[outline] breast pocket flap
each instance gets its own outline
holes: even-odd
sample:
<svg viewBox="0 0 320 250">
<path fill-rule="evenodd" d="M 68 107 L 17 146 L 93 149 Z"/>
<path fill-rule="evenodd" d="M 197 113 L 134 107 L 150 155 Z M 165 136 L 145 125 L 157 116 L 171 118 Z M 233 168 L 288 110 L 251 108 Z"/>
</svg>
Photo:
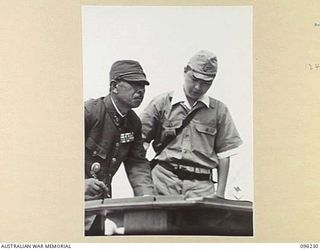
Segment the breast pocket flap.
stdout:
<svg viewBox="0 0 320 250">
<path fill-rule="evenodd" d="M 93 156 L 98 156 L 102 158 L 102 159 L 106 159 L 106 151 L 99 145 L 90 137 L 89 137 L 86 142 L 86 148 L 87 148 L 91 151 L 92 151 Z"/>
<path fill-rule="evenodd" d="M 163 123 L 163 127 L 166 128 L 179 128 L 182 124 L 182 120 L 175 120 L 169 121 L 171 120 L 165 120 Z"/>
<path fill-rule="evenodd" d="M 211 135 L 215 135 L 217 132 L 216 128 L 211 127 L 204 125 L 197 124 L 195 127 L 198 132 L 207 134 Z"/>
</svg>

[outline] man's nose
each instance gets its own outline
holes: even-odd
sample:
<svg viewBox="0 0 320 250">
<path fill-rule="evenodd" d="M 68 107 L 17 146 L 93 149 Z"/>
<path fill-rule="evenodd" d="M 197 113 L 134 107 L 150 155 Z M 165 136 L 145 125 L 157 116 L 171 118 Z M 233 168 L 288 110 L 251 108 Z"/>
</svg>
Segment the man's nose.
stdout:
<svg viewBox="0 0 320 250">
<path fill-rule="evenodd" d="M 194 86 L 195 89 L 200 90 L 201 88 L 201 84 L 198 82 L 196 82 Z"/>
<path fill-rule="evenodd" d="M 144 94 L 145 92 L 145 88 L 143 87 L 141 88 L 140 88 L 135 92 L 139 94 Z"/>
</svg>

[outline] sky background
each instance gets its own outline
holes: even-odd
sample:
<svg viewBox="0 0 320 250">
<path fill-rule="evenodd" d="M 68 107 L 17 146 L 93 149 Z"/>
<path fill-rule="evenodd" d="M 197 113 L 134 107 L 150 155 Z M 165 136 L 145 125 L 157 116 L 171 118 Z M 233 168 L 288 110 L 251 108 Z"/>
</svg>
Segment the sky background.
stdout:
<svg viewBox="0 0 320 250">
<path fill-rule="evenodd" d="M 83 62 L 84 101 L 89 99 L 107 95 L 109 90 L 109 70 L 114 61 L 122 59 L 132 59 L 140 62 L 151 85 L 147 86 L 144 100 L 139 108 L 135 109 L 138 116 L 155 95 L 182 87 L 183 81 L 183 69 L 191 56 L 201 49 L 210 50 L 218 56 L 218 71 L 217 76 L 207 94 L 225 103 L 228 107 L 239 132 L 244 143 L 240 154 L 232 157 L 225 198 L 234 199 L 234 195 L 245 200 L 253 200 L 253 154 L 252 79 L 252 8 L 248 6 L 182 7 L 112 6 L 84 6 L 82 10 Z M 113 198 L 130 197 L 133 195 L 122 165 L 113 180 Z M 147 156 L 152 158 L 153 152 L 148 150 Z M 236 191 L 234 187 L 240 187 L 240 193 Z"/>
</svg>

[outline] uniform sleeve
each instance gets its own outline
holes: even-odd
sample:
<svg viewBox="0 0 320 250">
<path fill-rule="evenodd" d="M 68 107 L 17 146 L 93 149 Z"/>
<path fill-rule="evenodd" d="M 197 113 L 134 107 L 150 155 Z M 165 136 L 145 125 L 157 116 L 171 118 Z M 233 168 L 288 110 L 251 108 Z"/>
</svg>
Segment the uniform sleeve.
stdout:
<svg viewBox="0 0 320 250">
<path fill-rule="evenodd" d="M 141 124 L 140 122 L 138 128 L 135 133 L 135 139 L 132 146 L 127 159 L 124 162 L 126 172 L 130 183 L 133 189 L 135 197 L 136 196 L 149 195 L 153 195 L 153 183 L 151 175 L 151 171 L 149 163 L 147 159 L 145 158 L 146 152 L 143 146 L 143 143 L 141 135 Z"/>
<path fill-rule="evenodd" d="M 215 147 L 215 151 L 220 159 L 221 158 L 227 157 L 237 152 L 237 148 L 242 144 L 242 141 L 230 114 L 227 107 L 223 105 L 221 105 L 218 109 L 218 118 L 219 116 L 217 127 L 217 131 Z M 231 154 L 228 153 L 230 152 Z"/>
<path fill-rule="evenodd" d="M 85 137 L 85 141 L 86 141 L 90 130 L 92 126 L 93 121 L 92 112 L 92 103 L 89 99 L 89 101 L 85 102 L 84 109 L 84 115 Z"/>
<path fill-rule="evenodd" d="M 156 138 L 158 133 L 160 132 L 161 133 L 162 132 L 157 130 L 159 130 L 159 121 L 161 116 L 159 110 L 161 110 L 161 103 L 159 103 L 159 100 L 155 99 L 149 103 L 140 116 L 141 121 L 142 125 L 142 137 L 143 141 L 149 143 Z"/>
</svg>

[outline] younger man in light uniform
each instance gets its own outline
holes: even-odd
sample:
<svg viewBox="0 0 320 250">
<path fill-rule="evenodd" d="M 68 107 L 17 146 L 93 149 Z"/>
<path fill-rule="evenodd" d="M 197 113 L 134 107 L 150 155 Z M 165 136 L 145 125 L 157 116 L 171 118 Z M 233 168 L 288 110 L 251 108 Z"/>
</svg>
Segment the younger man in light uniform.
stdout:
<svg viewBox="0 0 320 250">
<path fill-rule="evenodd" d="M 140 116 L 142 123 L 142 135 L 146 149 L 151 141 L 156 154 L 167 137 L 175 138 L 157 155 L 158 163 L 152 171 L 152 175 L 155 187 L 155 193 L 161 195 L 175 195 L 184 194 L 187 198 L 202 197 L 211 197 L 216 196 L 224 198 L 231 156 L 237 153 L 242 142 L 226 105 L 219 101 L 206 95 L 217 73 L 217 57 L 210 51 L 202 50 L 195 54 L 190 60 L 184 70 L 184 83 L 182 87 L 174 91 L 162 94 L 153 99 Z M 196 112 L 188 125 L 177 136 L 176 131 L 182 125 L 184 118 L 194 112 Z M 212 178 L 212 171 L 215 167 L 218 171 L 218 183 L 216 191 Z"/>
</svg>

